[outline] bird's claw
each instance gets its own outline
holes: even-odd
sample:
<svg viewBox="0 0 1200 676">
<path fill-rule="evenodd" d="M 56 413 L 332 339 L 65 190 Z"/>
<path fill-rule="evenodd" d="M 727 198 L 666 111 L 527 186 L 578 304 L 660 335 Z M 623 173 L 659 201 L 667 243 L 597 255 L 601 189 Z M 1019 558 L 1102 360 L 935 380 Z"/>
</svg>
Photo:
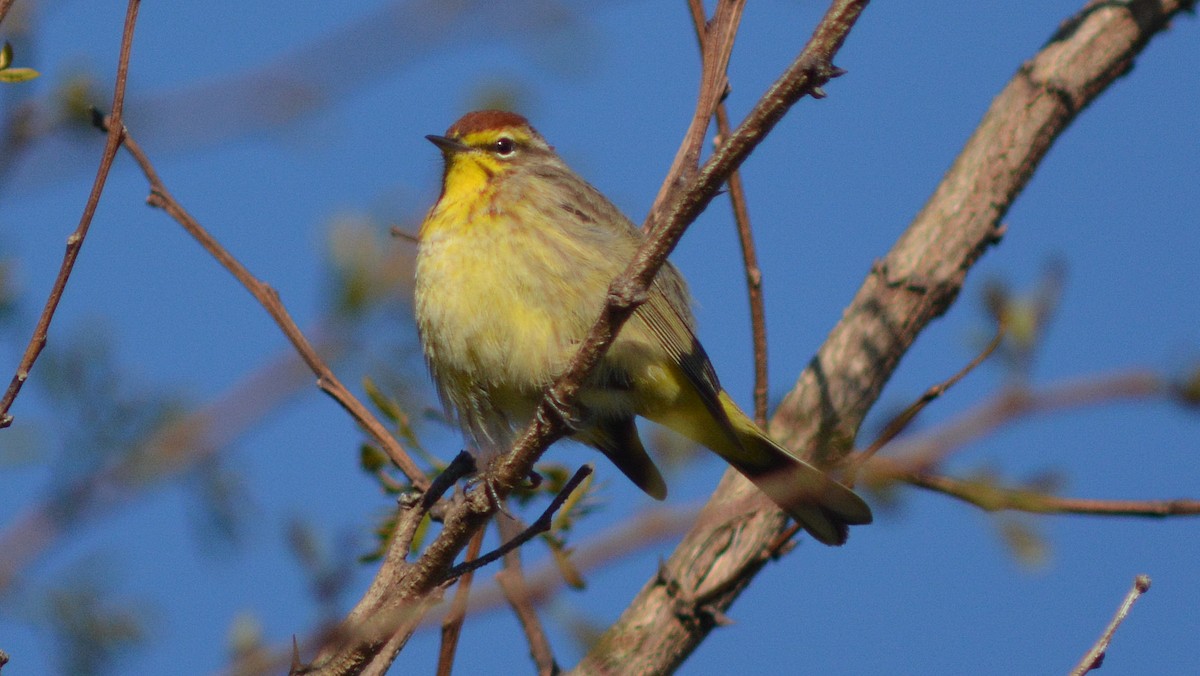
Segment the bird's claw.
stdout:
<svg viewBox="0 0 1200 676">
<path fill-rule="evenodd" d="M 554 422 L 547 418 L 547 413 L 552 413 L 563 426 L 567 429 L 569 434 L 574 434 L 580 430 L 580 422 L 575 416 L 574 409 L 563 401 L 553 389 L 545 396 L 546 406 L 539 407 L 536 414 L 539 424 L 549 426 Z"/>
</svg>

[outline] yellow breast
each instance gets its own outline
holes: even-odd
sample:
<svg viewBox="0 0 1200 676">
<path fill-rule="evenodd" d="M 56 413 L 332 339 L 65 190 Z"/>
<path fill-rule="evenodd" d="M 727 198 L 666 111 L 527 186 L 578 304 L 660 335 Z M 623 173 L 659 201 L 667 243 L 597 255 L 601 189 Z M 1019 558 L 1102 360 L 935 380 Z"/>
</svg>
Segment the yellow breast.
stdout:
<svg viewBox="0 0 1200 676">
<path fill-rule="evenodd" d="M 570 297 L 581 295 L 577 285 L 566 283 L 568 266 L 547 242 L 545 236 L 507 214 L 449 204 L 441 213 L 432 213 L 424 232 L 417 261 L 417 317 L 428 359 L 443 388 L 467 387 L 469 383 L 445 382 L 459 377 L 488 390 L 510 389 L 537 392 L 561 370 L 585 326 L 570 306 Z"/>
</svg>

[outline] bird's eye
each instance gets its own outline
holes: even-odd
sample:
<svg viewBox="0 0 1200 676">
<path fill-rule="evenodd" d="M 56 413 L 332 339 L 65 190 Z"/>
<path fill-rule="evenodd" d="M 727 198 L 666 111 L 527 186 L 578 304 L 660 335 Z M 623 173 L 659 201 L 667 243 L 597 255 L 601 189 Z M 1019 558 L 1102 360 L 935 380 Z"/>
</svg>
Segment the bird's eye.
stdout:
<svg viewBox="0 0 1200 676">
<path fill-rule="evenodd" d="M 516 147 L 515 141 L 511 138 L 507 137 L 500 137 L 493 145 L 494 151 L 501 156 L 506 156 L 510 155 L 515 151 Z"/>
</svg>

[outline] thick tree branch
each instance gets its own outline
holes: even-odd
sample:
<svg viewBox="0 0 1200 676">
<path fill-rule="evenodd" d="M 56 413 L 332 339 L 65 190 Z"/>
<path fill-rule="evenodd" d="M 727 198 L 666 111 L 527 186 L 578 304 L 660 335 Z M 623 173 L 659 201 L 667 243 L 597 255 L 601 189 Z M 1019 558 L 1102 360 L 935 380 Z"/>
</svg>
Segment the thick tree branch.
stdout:
<svg viewBox="0 0 1200 676">
<path fill-rule="evenodd" d="M 929 322 L 946 311 L 958 294 L 967 271 L 1000 234 L 1000 220 L 1053 142 L 1081 110 L 1128 68 L 1148 41 L 1191 2 L 1136 0 L 1128 3 L 1091 2 L 1072 18 L 1002 91 L 928 203 L 886 257 L 877 262 L 841 319 L 773 418 L 772 433 L 790 447 L 826 463 L 838 461 L 852 448 L 859 426 L 901 358 Z M 756 489 L 734 472 L 727 472 L 700 520 L 663 566 L 667 576 L 686 596 L 699 596 L 702 588 L 736 573 L 740 580 L 709 605 L 719 610 L 727 609 L 759 568 L 764 550 L 778 537 L 787 522 L 776 508 L 719 519 L 723 506 L 740 501 Z M 675 600 L 656 575 L 580 663 L 577 673 L 598 674 L 622 671 L 668 673 L 692 652 L 715 623 L 682 619 Z M 865 3 L 836 2 L 829 13 L 849 12 L 846 19 L 823 22 L 817 36 L 850 26 Z"/>
</svg>

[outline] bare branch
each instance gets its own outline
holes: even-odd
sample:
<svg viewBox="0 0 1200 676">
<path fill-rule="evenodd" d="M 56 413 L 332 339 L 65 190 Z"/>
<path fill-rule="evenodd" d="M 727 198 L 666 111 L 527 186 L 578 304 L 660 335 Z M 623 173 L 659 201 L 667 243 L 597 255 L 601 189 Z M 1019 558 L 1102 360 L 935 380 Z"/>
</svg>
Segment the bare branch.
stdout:
<svg viewBox="0 0 1200 676">
<path fill-rule="evenodd" d="M 444 493 L 459 480 L 467 476 L 476 469 L 475 460 L 469 452 L 464 450 L 459 452 L 447 467 L 436 476 L 422 496 L 421 501 L 423 511 L 431 510 Z"/>
<path fill-rule="evenodd" d="M 681 534 L 694 522 L 698 510 L 689 508 L 671 509 L 655 507 L 637 513 L 625 522 L 594 538 L 572 547 L 570 562 L 579 573 L 596 570 L 637 552 L 646 547 L 661 543 Z M 566 586 L 561 569 L 557 562 L 552 559 L 533 568 L 525 574 L 525 590 L 532 605 L 539 606 L 549 602 Z M 505 592 L 496 586 L 480 587 L 472 594 L 469 612 L 474 614 L 498 610 L 507 601 Z M 423 621 L 422 628 L 436 626 L 440 620 L 435 612 Z"/>
<path fill-rule="evenodd" d="M 1175 516 L 1200 516 L 1200 500 L 1183 499 L 1171 500 L 1112 500 L 1057 497 L 1033 490 L 1005 488 L 986 481 L 964 480 L 926 472 L 896 473 L 895 479 L 917 486 L 955 497 L 990 512 L 1007 510 L 1043 514 L 1063 514 L 1160 518 Z"/>
<path fill-rule="evenodd" d="M 916 417 L 927 406 L 942 395 L 990 357 L 1001 344 L 1005 333 L 1004 326 L 1000 324 L 994 337 L 977 356 L 957 373 L 945 381 L 930 387 L 925 393 L 898 415 L 888 422 L 876 440 L 855 459 L 856 464 L 869 459 L 884 446 L 897 437 Z"/>
<path fill-rule="evenodd" d="M 426 612 L 441 601 L 444 587 L 436 587 L 414 602 L 403 604 L 394 602 L 394 590 L 414 566 L 407 561 L 418 526 L 426 513 L 423 505 L 436 503 L 440 496 L 428 497 L 429 490 L 425 495 L 413 500 L 402 500 L 397 524 L 379 572 L 358 604 L 334 631 L 314 638 L 319 651 L 313 663 L 294 673 L 313 674 L 385 674 L 392 661 Z M 357 646 L 360 650 L 343 650 L 346 645 Z M 434 481 L 433 486 L 443 489 L 444 482 Z M 458 471 L 453 463 L 444 473 Z M 465 496 L 463 502 L 469 502 L 469 496 Z"/>
<path fill-rule="evenodd" d="M 506 600 L 516 616 L 526 637 L 534 663 L 540 676 L 557 673 L 559 670 L 547 637 L 533 604 L 523 571 L 521 553 L 519 549 L 514 549 L 504 557 L 503 569 L 495 575 L 495 579 Z M 502 539 L 509 540 L 518 536 L 520 531 L 525 530 L 517 520 L 501 517 L 496 520 Z"/>
<path fill-rule="evenodd" d="M 4 19 L 7 15 L 12 5 L 14 4 L 15 0 L 0 0 L 0 24 L 2 24 Z"/>
<path fill-rule="evenodd" d="M 392 236 L 399 238 L 415 246 L 420 244 L 420 240 L 419 236 L 403 229 L 398 226 L 393 226 L 389 229 Z"/>
<path fill-rule="evenodd" d="M 394 538 L 388 549 L 384 562 L 366 593 L 328 641 L 306 673 L 319 674 L 357 674 L 368 668 L 373 672 L 384 673 L 400 649 L 404 646 L 426 612 L 439 601 L 446 585 L 457 577 L 487 564 L 541 532 L 530 532 L 526 538 L 510 541 L 491 553 L 451 568 L 433 563 L 441 560 L 430 556 L 430 550 L 436 550 L 443 556 L 455 538 L 464 534 L 471 538 L 494 514 L 493 490 L 482 489 L 465 493 L 446 513 L 442 531 L 419 559 L 411 564 L 406 561 L 409 544 Z M 554 512 L 574 489 L 591 471 L 591 466 L 583 466 L 532 528 L 548 528 Z"/>
<path fill-rule="evenodd" d="M 899 442 L 892 447 L 889 457 L 908 471 L 920 471 L 935 468 L 950 454 L 1012 422 L 1023 417 L 1123 400 L 1139 400 L 1172 394 L 1169 387 L 1157 374 L 1144 371 L 1131 371 L 1084 379 L 1035 390 L 1022 387 L 1009 388 L 934 430 Z M 867 469 L 862 478 L 871 483 L 872 469 Z"/>
<path fill-rule="evenodd" d="M 644 228 L 648 233 L 670 209 L 669 201 L 681 197 L 685 183 L 693 180 L 708 126 L 717 106 L 728 90 L 727 67 L 746 0 L 721 0 L 717 6 L 712 19 L 706 26 L 701 44 L 701 83 L 692 119 L 674 160 L 651 208 Z"/>
<path fill-rule="evenodd" d="M 174 219 L 251 293 L 267 311 L 317 378 L 318 386 L 342 406 L 372 437 L 385 451 L 389 457 L 417 489 L 424 490 L 429 486 L 429 479 L 386 428 L 339 380 L 291 318 L 275 289 L 255 277 L 186 211 L 168 190 L 145 153 L 128 132 L 124 129 L 125 147 L 142 170 L 150 185 L 149 204 L 163 210 Z M 110 128 L 123 128 L 115 117 L 110 114 L 108 122 Z"/>
<path fill-rule="evenodd" d="M 527 638 L 530 648 L 530 652 L 538 672 L 539 676 L 546 676 L 557 672 L 557 665 L 551 650 L 544 630 L 531 602 L 524 580 L 518 569 L 506 569 L 497 573 L 495 578 L 516 615 Z"/>
<path fill-rule="evenodd" d="M 577 570 L 583 572 L 600 569 L 609 564 L 682 534 L 694 522 L 697 512 L 694 508 L 667 508 L 657 506 L 643 510 L 627 521 L 573 548 L 571 554 L 571 564 Z M 535 567 L 525 575 L 524 591 L 531 607 L 543 605 L 553 599 L 566 585 L 557 561 L 550 560 Z M 292 655 L 292 642 L 243 658 L 228 666 L 224 674 L 258 673 L 265 669 L 285 669 Z M 474 585 L 467 611 L 469 615 L 493 612 L 505 607 L 512 607 L 500 585 L 495 583 L 484 586 Z M 421 619 L 420 629 L 439 628 L 446 615 L 444 609 L 435 609 Z M 320 645 L 320 637 L 311 637 L 300 642 L 305 646 Z M 411 543 L 411 533 L 405 540 Z"/>
<path fill-rule="evenodd" d="M 594 468 L 589 463 L 578 469 L 549 504 L 540 517 L 523 532 L 503 543 L 494 550 L 478 558 L 469 559 L 449 570 L 443 579 L 444 583 L 475 570 L 499 559 L 508 553 L 515 550 L 541 533 L 549 531 L 554 515 L 583 480 L 592 474 Z"/>
<path fill-rule="evenodd" d="M 988 480 L 966 480 L 940 475 L 932 470 L 950 455 L 978 439 L 1024 416 L 1103 404 L 1118 400 L 1172 396 L 1169 384 L 1151 372 L 1129 371 L 1034 390 L 1010 387 L 958 418 L 918 438 L 898 444 L 895 454 L 884 457 L 866 457 L 866 451 L 851 460 L 864 484 L 876 486 L 899 481 L 952 496 L 988 511 L 1010 510 L 1037 513 L 1062 513 L 1092 515 L 1156 517 L 1200 514 L 1200 501 L 1188 500 L 1101 500 L 1057 497 L 1038 490 L 1006 488 Z M 995 339 L 984 354 L 996 345 Z M 896 420 L 907 419 L 904 413 Z"/>
<path fill-rule="evenodd" d="M 762 272 L 758 264 L 752 228 L 749 218 L 747 199 L 739 171 L 735 171 L 730 174 L 727 184 L 743 257 L 743 266 L 745 271 L 750 312 L 755 374 L 753 395 L 754 407 L 754 419 L 759 426 L 765 428 L 767 424 L 769 384 L 768 377 L 767 335 Z M 729 123 L 726 107 L 722 103 L 717 110 L 718 133 L 721 140 L 729 134 Z"/>
<path fill-rule="evenodd" d="M 23 571 L 63 538 L 70 529 L 130 502 L 140 493 L 156 485 L 155 480 L 176 476 L 217 455 L 242 435 L 256 422 L 305 384 L 306 369 L 293 352 L 276 358 L 207 404 L 168 422 L 116 463 L 104 465 L 96 471 L 64 486 L 56 486 L 45 496 L 10 521 L 0 533 L 0 594 L 11 591 L 10 587 Z M 336 340 L 325 339 L 319 342 L 323 353 L 338 352 L 343 348 Z M 78 505 L 78 510 L 64 510 L 64 504 Z"/>
<path fill-rule="evenodd" d="M 111 109 L 113 118 L 116 122 L 108 132 L 106 142 L 92 187 L 77 227 L 67 240 L 66 252 L 46 303 L 37 323 L 33 334 L 7 390 L 0 399 L 0 429 L 10 426 L 13 418 L 9 411 L 36 361 L 47 342 L 48 330 L 91 224 L 113 162 L 124 137 L 124 128 L 121 123 L 133 36 L 141 0 L 128 0 Z M 7 13 L 13 0 L 7 0 L 0 7 L 0 21 Z"/>
<path fill-rule="evenodd" d="M 759 267 L 744 187 L 738 169 L 729 174 L 727 185 L 743 257 L 751 319 L 754 366 L 754 419 L 759 426 L 765 428 L 767 423 L 768 387 L 766 322 L 762 286 L 762 273 Z M 689 0 L 688 4 L 701 51 L 703 56 L 707 39 L 707 29 L 702 2 L 698 0 Z M 722 99 L 716 107 L 717 135 L 713 142 L 719 147 L 731 132 L 727 110 Z"/>
<path fill-rule="evenodd" d="M 436 673 L 440 676 L 450 676 L 468 604 L 473 576 L 473 571 L 468 571 L 459 578 L 457 587 L 449 612 L 442 622 L 441 640 Z M 467 560 L 478 558 L 485 530 L 481 529 L 475 533 L 467 549 Z"/>
<path fill-rule="evenodd" d="M 1070 676 L 1080 676 L 1092 670 L 1100 668 L 1112 638 L 1120 624 L 1124 621 L 1136 601 L 1149 590 L 1151 583 L 1149 576 L 1143 574 L 1136 577 L 1133 585 L 1102 635 L 1077 666 L 1070 672 Z"/>
</svg>

